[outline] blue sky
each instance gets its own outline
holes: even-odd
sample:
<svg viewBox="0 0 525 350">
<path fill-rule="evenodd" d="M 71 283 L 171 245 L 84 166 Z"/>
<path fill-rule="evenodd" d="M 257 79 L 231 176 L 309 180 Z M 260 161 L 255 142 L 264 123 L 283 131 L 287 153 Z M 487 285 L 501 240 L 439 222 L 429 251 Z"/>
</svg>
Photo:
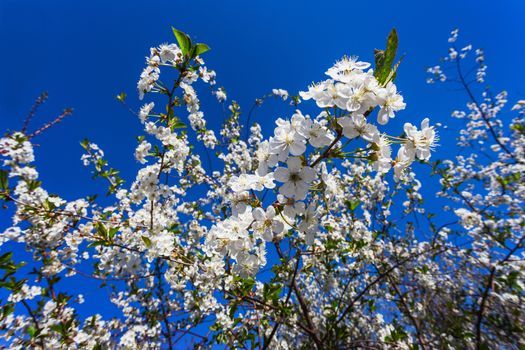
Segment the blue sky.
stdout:
<svg viewBox="0 0 525 350">
<path fill-rule="evenodd" d="M 136 144 L 135 137 L 141 133 L 139 122 L 114 99 L 122 91 L 127 92 L 129 105 L 137 110 L 140 105 L 134 88 L 150 46 L 174 40 L 170 29 L 172 25 L 188 33 L 197 41 L 207 43 L 213 50 L 204 55 L 209 67 L 217 71 L 218 84 L 227 88 L 229 99 L 236 99 L 247 112 L 256 98 L 267 93 L 273 88 L 284 88 L 295 94 L 313 81 L 323 79 L 325 70 L 344 54 L 360 56 L 364 60 L 373 61 L 373 48 L 383 48 L 386 36 L 392 27 L 397 27 L 400 40 L 399 51 L 406 54 L 397 78 L 398 89 L 404 94 L 407 107 L 388 127 L 399 134 L 404 121 L 417 122 L 428 116 L 435 122 L 452 125 L 448 130 L 441 130 L 442 146 L 438 151 L 438 158 L 450 157 L 458 151 L 445 146 L 453 144 L 455 124 L 449 117 L 451 111 L 464 105 L 465 97 L 452 86 L 426 85 L 425 67 L 436 64 L 446 52 L 449 32 L 456 27 L 460 28 L 460 42 L 485 48 L 488 68 L 487 84 L 497 91 L 507 89 L 511 101 L 525 98 L 524 34 L 525 2 L 518 0 L 496 1 L 308 1 L 111 1 L 55 1 L 0 0 L 0 64 L 3 68 L 0 86 L 0 125 L 2 129 L 19 129 L 35 98 L 45 89 L 51 97 L 36 116 L 34 125 L 39 125 L 59 114 L 63 107 L 74 107 L 74 115 L 34 140 L 40 145 L 36 152 L 37 164 L 46 188 L 69 199 L 94 193 L 102 188 L 90 180 L 90 173 L 79 161 L 82 151 L 78 142 L 86 136 L 102 147 L 112 165 L 122 171 L 125 178 L 131 179 L 137 166 L 132 154 Z M 293 110 L 288 106 L 272 101 L 254 114 L 253 120 L 261 122 L 268 137 L 276 117 L 292 116 Z M 223 117 L 219 109 L 210 108 L 207 117 L 211 126 L 217 126 Z M 0 231 L 7 227 L 9 218 L 4 213 L 0 214 Z M 299 107 L 313 114 L 316 110 L 311 102 Z M 200 98 L 205 105 L 211 103 L 211 96 Z"/>
</svg>

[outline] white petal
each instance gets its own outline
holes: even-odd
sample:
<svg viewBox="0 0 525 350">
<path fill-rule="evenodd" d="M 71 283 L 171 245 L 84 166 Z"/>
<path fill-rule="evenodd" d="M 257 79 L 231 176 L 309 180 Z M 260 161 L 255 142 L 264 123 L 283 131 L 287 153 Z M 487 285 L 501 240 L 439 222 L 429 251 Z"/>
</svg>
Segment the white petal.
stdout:
<svg viewBox="0 0 525 350">
<path fill-rule="evenodd" d="M 258 207 L 252 213 L 253 216 L 255 220 L 260 221 L 264 221 L 266 218 L 264 210 L 262 208 Z"/>
<path fill-rule="evenodd" d="M 279 167 L 275 170 L 274 175 L 274 177 L 276 181 L 282 182 L 286 182 L 288 181 L 290 172 L 289 171 L 287 168 Z"/>
</svg>

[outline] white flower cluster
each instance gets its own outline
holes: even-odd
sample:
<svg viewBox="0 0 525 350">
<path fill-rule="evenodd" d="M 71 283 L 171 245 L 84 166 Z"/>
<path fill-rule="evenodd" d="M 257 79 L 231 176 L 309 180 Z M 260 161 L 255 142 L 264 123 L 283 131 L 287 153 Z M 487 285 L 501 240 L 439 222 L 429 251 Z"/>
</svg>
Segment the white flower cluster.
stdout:
<svg viewBox="0 0 525 350">
<path fill-rule="evenodd" d="M 208 49 L 174 28 L 178 43 L 152 48 L 138 84 L 140 99 L 155 93 L 155 103 L 146 100 L 136 115 L 143 128 L 134 153 L 138 168 L 135 174 L 124 176 L 110 166 L 97 144 L 84 140 L 82 162 L 95 168 L 94 176 L 110 180 L 106 197 L 68 200 L 47 192 L 37 177 L 30 135 L 15 132 L 0 138 L 0 199 L 12 210 L 12 226 L 0 234 L 0 281 L 6 296 L 0 308 L 0 340 L 11 348 L 126 349 L 176 349 L 186 343 L 200 349 L 217 347 L 275 349 L 321 348 L 348 349 L 365 347 L 412 349 L 511 348 L 524 345 L 520 328 L 525 321 L 523 272 L 524 222 L 525 101 L 517 101 L 509 129 L 498 117 L 508 100 L 505 91 L 494 96 L 487 92 L 468 102 L 466 111 L 454 111 L 455 123 L 465 122 L 458 139 L 462 155 L 433 163 L 434 177 L 417 180 L 410 168 L 413 162 L 429 163 L 439 136 L 427 117 L 420 123 L 408 122 L 393 137 L 384 126 L 406 106 L 394 82 L 397 65 L 381 66 L 382 53 L 393 59 L 396 33 L 391 34 L 387 50 L 376 52 L 376 67 L 352 57 L 344 57 L 325 72 L 330 77 L 295 95 L 277 88 L 255 101 L 256 108 L 267 99 L 290 101 L 293 108 L 287 117 L 277 118 L 271 135 L 263 135 L 264 125 L 250 122 L 236 102 L 227 100 L 225 88 L 216 88 L 216 75 L 199 56 Z M 92 293 L 85 293 L 87 318 L 74 311 L 84 300 L 84 281 L 100 284 L 118 311 L 110 321 L 97 314 Z M 201 108 L 200 87 L 208 89 L 227 115 L 217 135 L 207 128 L 206 108 Z M 483 53 L 468 46 L 451 49 L 445 64 L 459 65 L 468 58 L 483 65 Z M 439 176 L 440 189 L 437 195 L 448 213 L 434 212 L 436 201 L 427 207 L 421 191 Z M 19 256 L 7 252 L 15 245 L 31 253 L 30 269 L 15 263 Z M 439 66 L 429 69 L 434 81 L 448 81 L 448 70 Z M 479 68 L 477 79 L 484 78 L 485 69 Z M 457 44 L 457 30 L 449 42 Z M 301 99 L 316 102 L 300 104 Z"/>
<path fill-rule="evenodd" d="M 212 227 L 206 239 L 207 254 L 232 257 L 236 262 L 235 269 L 243 276 L 252 274 L 266 263 L 265 242 L 279 240 L 286 229 L 295 228 L 312 244 L 319 226 L 315 200 L 308 197 L 312 190 L 324 182 L 320 177 L 320 169 L 326 169 L 325 159 L 330 157 L 330 150 L 341 147 L 337 142 L 344 136 L 350 139 L 360 137 L 371 145 L 363 150 L 362 156 L 370 160 L 375 170 L 385 174 L 394 165 L 396 180 L 402 179 L 404 172 L 416 158 L 427 161 L 437 138 L 433 127 L 429 127 L 429 121 L 425 118 L 420 131 L 407 122 L 405 126 L 406 138 L 393 138 L 379 132 L 378 127 L 368 121 L 367 117 L 375 107 L 379 107 L 378 122 L 383 125 L 399 110 L 405 107 L 402 96 L 397 93 L 396 86 L 390 81 L 383 88 L 375 78 L 372 70 L 363 71 L 371 66 L 354 58 L 345 57 L 326 72 L 332 79 L 310 86 L 309 91 L 299 93 L 303 99 L 314 99 L 319 107 L 326 109 L 313 119 L 298 110 L 287 120 L 278 117 L 273 136 L 259 143 L 255 153 L 257 162 L 252 166 L 256 168 L 255 173 L 249 173 L 250 166 L 242 162 L 247 156 L 244 150 L 238 156 L 227 159 L 240 165 L 247 172 L 229 178 L 227 185 L 232 192 L 229 196 L 231 215 Z M 270 191 L 275 188 L 279 194 L 274 203 L 265 208 L 258 199 L 257 192 Z M 394 141 L 402 144 L 395 161 L 391 157 L 391 145 Z M 284 90 L 274 89 L 271 94 L 283 97 L 288 95 Z M 330 114 L 327 108 L 338 108 L 336 114 Z M 309 145 L 313 151 L 308 153 Z"/>
<path fill-rule="evenodd" d="M 381 106 L 377 118 L 378 123 L 382 125 L 386 124 L 389 118 L 393 118 L 396 112 L 405 108 L 405 104 L 401 95 L 397 93 L 397 88 L 391 81 L 384 87 L 380 86 L 373 74 L 372 68 L 365 72 L 364 70 L 370 67 L 370 63 L 358 61 L 358 57 L 344 57 L 333 66 L 326 73 L 331 79 L 320 82 L 309 87 L 308 92 L 301 92 L 300 95 L 304 100 L 314 99 L 320 108 L 324 108 L 337 106 L 340 109 L 348 111 L 354 115 L 363 114 L 377 106 Z"/>
<path fill-rule="evenodd" d="M 87 153 L 83 155 L 82 154 L 81 161 L 82 161 L 84 166 L 95 165 L 101 160 L 102 160 L 104 156 L 104 152 L 97 144 L 93 143 L 89 143 L 87 146 Z"/>
<path fill-rule="evenodd" d="M 451 33 L 451 35 L 448 41 L 451 45 L 448 50 L 448 55 L 441 59 L 445 62 L 454 62 L 458 63 L 462 60 L 466 59 L 469 52 L 473 50 L 473 46 L 469 44 L 461 48 L 456 47 L 459 31 L 458 29 L 454 29 Z M 476 76 L 475 82 L 482 83 L 486 80 L 485 79 L 487 67 L 485 63 L 484 50 L 480 48 L 475 50 Z M 427 78 L 427 83 L 431 84 L 437 81 L 442 82 L 447 82 L 447 75 L 445 75 L 441 66 L 437 65 L 437 66 L 427 68 L 427 73 L 431 74 L 431 77 Z M 459 64 L 455 66 L 461 69 Z M 464 79 L 461 84 L 466 83 Z"/>
<path fill-rule="evenodd" d="M 163 44 L 158 47 L 150 49 L 150 56 L 146 58 L 147 65 L 144 69 L 137 84 L 137 88 L 139 92 L 139 98 L 143 99 L 145 93 L 155 91 L 159 91 L 159 86 L 156 84 L 160 77 L 160 70 L 159 66 L 164 65 L 180 65 L 183 61 L 183 54 L 179 47 L 175 44 Z"/>
</svg>

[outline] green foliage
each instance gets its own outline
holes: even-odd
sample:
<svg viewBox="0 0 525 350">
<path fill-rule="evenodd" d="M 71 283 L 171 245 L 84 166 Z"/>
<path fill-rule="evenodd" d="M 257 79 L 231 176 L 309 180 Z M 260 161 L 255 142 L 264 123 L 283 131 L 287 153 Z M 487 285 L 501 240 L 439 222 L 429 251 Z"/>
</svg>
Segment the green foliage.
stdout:
<svg viewBox="0 0 525 350">
<path fill-rule="evenodd" d="M 201 43 L 197 43 L 195 46 L 195 55 L 200 55 L 210 50 L 209 46 L 205 44 Z"/>
<path fill-rule="evenodd" d="M 252 277 L 248 277 L 240 280 L 240 290 L 243 296 L 244 295 L 248 295 L 252 290 L 256 283 L 255 279 Z"/>
<path fill-rule="evenodd" d="M 86 138 L 84 138 L 80 143 L 81 147 L 87 151 L 89 151 L 89 145 L 90 141 Z"/>
<path fill-rule="evenodd" d="M 30 325 L 30 326 L 27 327 L 27 332 L 30 337 L 33 338 L 36 336 L 38 331 L 37 330 L 35 327 Z"/>
<path fill-rule="evenodd" d="M 275 305 L 277 305 L 279 300 L 280 295 L 282 291 L 282 287 L 281 285 L 276 283 L 275 284 L 271 284 L 265 283 L 263 289 L 263 296 L 264 300 L 270 301 Z"/>
<path fill-rule="evenodd" d="M 122 92 L 116 96 L 116 99 L 120 102 L 125 102 L 125 100 L 127 96 L 128 95 L 124 92 Z"/>
<path fill-rule="evenodd" d="M 385 337 L 385 342 L 390 342 L 397 343 L 395 342 L 406 340 L 408 337 L 408 335 L 404 329 L 402 325 L 399 324 L 397 320 L 394 319 L 394 330 L 392 331 L 391 332 L 389 336 Z"/>
<path fill-rule="evenodd" d="M 0 170 L 0 189 L 4 191 L 7 191 L 8 187 L 8 172 L 4 170 Z"/>
<path fill-rule="evenodd" d="M 399 67 L 402 57 L 394 66 L 394 60 L 396 56 L 398 47 L 398 39 L 397 32 L 395 28 L 393 28 L 388 36 L 385 50 L 380 50 L 376 49 L 374 52 L 375 60 L 375 69 L 374 74 L 380 84 L 384 86 L 395 79 L 397 68 Z"/>
<path fill-rule="evenodd" d="M 113 240 L 116 234 L 119 230 L 119 228 L 118 227 L 108 228 L 101 222 L 96 223 L 97 237 L 98 239 L 88 245 L 89 247 L 104 246 L 110 246 L 113 242 Z"/>
<path fill-rule="evenodd" d="M 207 44 L 199 43 L 193 44 L 190 37 L 185 33 L 173 27 L 172 26 L 172 31 L 177 40 L 179 46 L 184 56 L 188 61 L 210 50 L 210 48 Z"/>
<path fill-rule="evenodd" d="M 171 130 L 182 129 L 187 128 L 187 125 L 178 118 L 172 118 L 174 119 L 170 120 L 170 126 Z"/>
<path fill-rule="evenodd" d="M 186 56 L 189 54 L 192 44 L 191 45 L 191 40 L 189 36 L 183 32 L 176 29 L 176 28 L 172 27 L 172 31 L 177 40 L 179 46 L 184 56 Z"/>
<path fill-rule="evenodd" d="M 143 241 L 146 247 L 149 248 L 152 246 L 152 243 L 150 239 L 146 236 L 141 236 L 141 238 Z"/>
<path fill-rule="evenodd" d="M 525 124 L 515 123 L 510 126 L 510 129 L 517 132 L 521 134 L 525 134 Z"/>
<path fill-rule="evenodd" d="M 8 198 L 9 189 L 8 178 L 8 172 L 4 170 L 0 170 L 0 200 L 7 200 Z"/>
<path fill-rule="evenodd" d="M 361 201 L 357 200 L 351 200 L 353 201 L 347 200 L 346 199 L 345 203 L 349 210 L 353 212 L 354 212 L 361 203 Z"/>
</svg>

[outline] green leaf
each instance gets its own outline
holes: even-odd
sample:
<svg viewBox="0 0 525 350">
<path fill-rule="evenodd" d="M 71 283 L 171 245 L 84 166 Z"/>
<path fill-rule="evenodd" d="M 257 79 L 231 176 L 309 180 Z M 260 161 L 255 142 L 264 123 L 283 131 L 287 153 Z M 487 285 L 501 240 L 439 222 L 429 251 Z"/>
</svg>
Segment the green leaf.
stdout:
<svg viewBox="0 0 525 350">
<path fill-rule="evenodd" d="M 13 303 L 9 303 L 4 306 L 2 310 L 2 318 L 0 319 L 4 319 L 9 315 L 14 312 L 14 308 L 15 308 Z"/>
<path fill-rule="evenodd" d="M 176 121 L 172 123 L 172 128 L 173 130 L 178 129 L 187 128 L 187 125 L 183 122 L 179 120 Z"/>
<path fill-rule="evenodd" d="M 37 329 L 36 328 L 32 326 L 28 326 L 27 331 L 27 332 L 32 339 L 36 334 L 37 332 Z"/>
<path fill-rule="evenodd" d="M 117 227 L 113 228 L 111 228 L 108 233 L 108 237 L 112 240 L 115 235 L 119 230 L 119 228 Z"/>
<path fill-rule="evenodd" d="M 511 129 L 522 134 L 525 134 L 525 125 L 523 124 L 519 124 L 518 123 L 511 125 Z"/>
<path fill-rule="evenodd" d="M 395 78 L 395 72 L 401 60 L 392 68 L 397 52 L 398 46 L 398 39 L 397 32 L 395 28 L 393 28 L 388 36 L 385 50 L 374 50 L 375 62 L 375 69 L 374 74 L 378 81 L 382 85 L 386 85 L 387 83 Z"/>
<path fill-rule="evenodd" d="M 124 92 L 122 92 L 116 96 L 117 100 L 121 102 L 125 102 L 125 100 L 127 96 L 128 95 Z"/>
<path fill-rule="evenodd" d="M 240 289 L 243 295 L 248 295 L 249 292 L 251 292 L 256 283 L 254 278 L 250 277 L 248 277 L 241 280 L 241 284 Z"/>
<path fill-rule="evenodd" d="M 80 142 L 80 144 L 84 149 L 88 150 L 89 148 L 89 140 L 86 138 L 84 139 Z"/>
<path fill-rule="evenodd" d="M 349 210 L 350 209 L 353 213 L 361 203 L 361 201 L 357 200 L 356 200 L 345 200 L 345 204 Z"/>
<path fill-rule="evenodd" d="M 359 205 L 361 202 L 358 200 L 353 200 L 355 201 L 350 201 L 349 205 L 349 209 L 352 211 L 356 211 L 355 210 Z"/>
<path fill-rule="evenodd" d="M 195 46 L 195 56 L 200 55 L 210 50 L 210 48 L 208 45 L 201 43 L 197 43 Z"/>
<path fill-rule="evenodd" d="M 404 54 L 393 67 L 390 71 L 385 81 L 385 85 L 386 84 L 391 81 L 394 81 L 396 77 L 398 67 L 405 56 Z"/>
<path fill-rule="evenodd" d="M 383 70 L 386 72 L 389 72 L 393 64 L 395 57 L 397 53 L 398 43 L 398 38 L 397 33 L 395 28 L 393 28 L 388 37 L 387 41 L 387 45 L 385 53 L 385 58 Z"/>
<path fill-rule="evenodd" d="M 378 79 L 381 73 L 382 73 L 385 59 L 385 51 L 376 49 L 374 51 L 375 63 L 375 67 L 374 76 Z"/>
<path fill-rule="evenodd" d="M 489 345 L 485 342 L 482 342 L 480 345 L 479 349 L 482 350 L 490 350 L 490 349 Z"/>
<path fill-rule="evenodd" d="M 152 246 L 152 242 L 151 241 L 148 237 L 144 236 L 141 236 L 141 237 L 147 248 L 150 248 Z"/>
<path fill-rule="evenodd" d="M 99 222 L 98 222 L 96 226 L 100 237 L 107 239 L 109 238 L 109 233 L 107 229 L 103 223 Z"/>
<path fill-rule="evenodd" d="M 0 255 L 0 266 L 2 266 L 4 265 L 12 259 L 12 257 L 13 253 L 11 252 L 6 252 L 8 253 L 4 253 L 1 257 Z"/>
<path fill-rule="evenodd" d="M 237 309 L 238 305 L 238 304 L 235 300 L 230 307 L 229 315 L 231 319 L 232 318 L 233 318 Z"/>
<path fill-rule="evenodd" d="M 4 170 L 0 170 L 0 200 L 4 200 L 7 201 L 11 199 L 9 195 L 8 173 L 8 172 Z"/>
<path fill-rule="evenodd" d="M 191 46 L 191 40 L 189 36 L 183 32 L 176 29 L 176 28 L 172 27 L 172 29 L 173 33 L 177 40 L 180 48 L 183 54 L 186 56 L 189 54 L 192 44 Z"/>
<path fill-rule="evenodd" d="M 101 240 L 100 240 L 98 241 L 97 241 L 89 243 L 87 247 L 90 248 L 92 248 L 98 246 L 105 246 L 107 245 L 105 241 Z"/>
<path fill-rule="evenodd" d="M 8 172 L 4 170 L 0 170 L 0 189 L 4 191 L 7 191 L 8 189 Z"/>
<path fill-rule="evenodd" d="M 58 333 L 62 334 L 63 332 L 63 325 L 61 324 L 55 324 L 50 327 L 50 329 Z"/>
<path fill-rule="evenodd" d="M 35 180 L 30 180 L 32 181 L 28 181 L 27 184 L 30 192 L 31 192 L 38 188 L 42 184 L 41 181 Z"/>
</svg>

